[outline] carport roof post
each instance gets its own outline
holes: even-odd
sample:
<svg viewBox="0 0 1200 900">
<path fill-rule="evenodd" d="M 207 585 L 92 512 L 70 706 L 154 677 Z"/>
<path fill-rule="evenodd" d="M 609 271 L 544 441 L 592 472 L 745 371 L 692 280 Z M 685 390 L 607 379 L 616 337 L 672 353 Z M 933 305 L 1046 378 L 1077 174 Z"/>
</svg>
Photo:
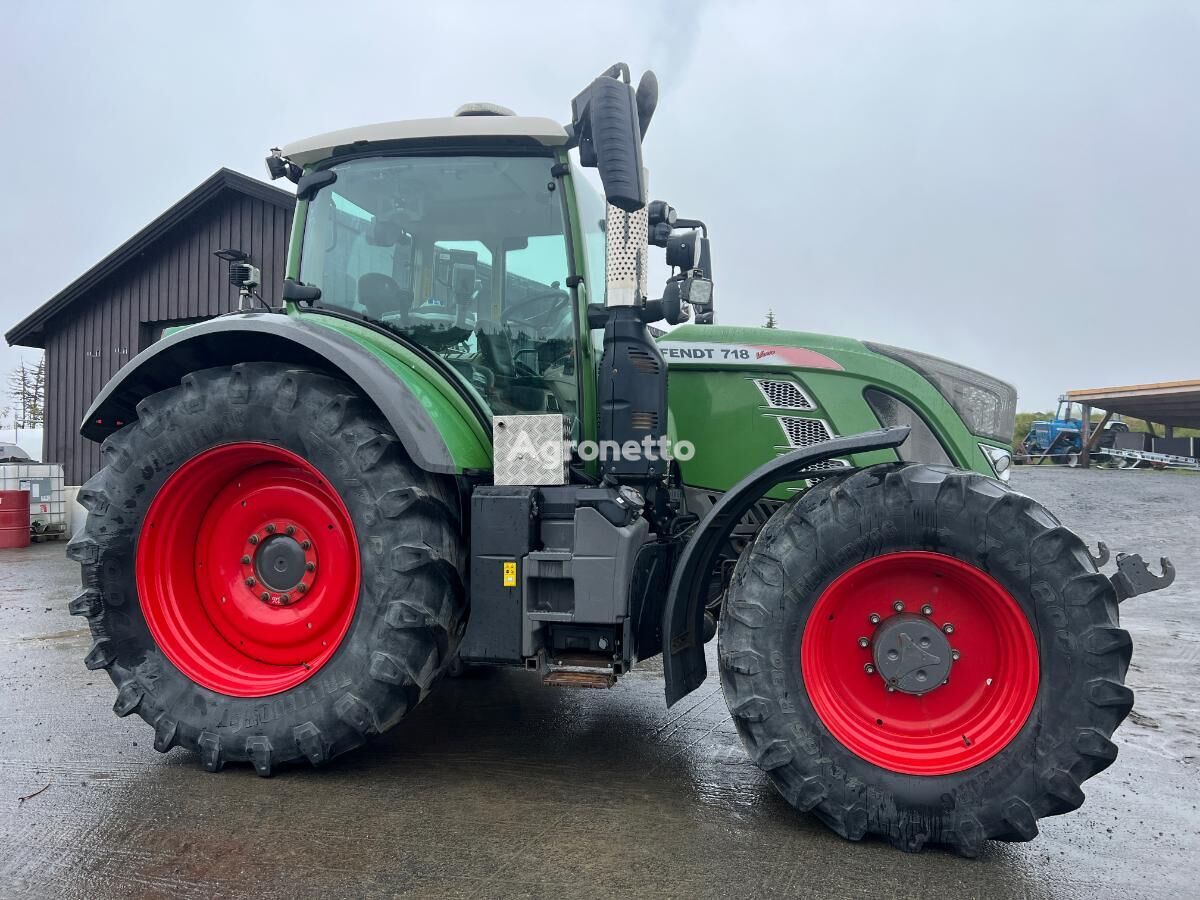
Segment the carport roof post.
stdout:
<svg viewBox="0 0 1200 900">
<path fill-rule="evenodd" d="M 1170 427 L 1200 428 L 1200 380 L 1185 380 L 1114 387 L 1074 390 L 1067 393 L 1068 401 Z"/>
</svg>

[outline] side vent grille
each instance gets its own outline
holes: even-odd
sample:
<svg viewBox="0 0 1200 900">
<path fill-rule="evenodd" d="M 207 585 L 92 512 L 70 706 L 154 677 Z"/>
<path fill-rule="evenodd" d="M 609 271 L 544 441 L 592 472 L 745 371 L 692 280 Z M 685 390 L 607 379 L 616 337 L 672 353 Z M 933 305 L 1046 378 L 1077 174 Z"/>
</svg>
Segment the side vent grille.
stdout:
<svg viewBox="0 0 1200 900">
<path fill-rule="evenodd" d="M 658 425 L 658 416 L 656 412 L 648 411 L 636 411 L 631 413 L 630 420 L 631 427 L 638 430 L 653 431 L 657 429 Z"/>
<path fill-rule="evenodd" d="M 627 352 L 629 361 L 639 373 L 657 375 L 660 369 L 659 361 L 647 351 L 630 347 Z"/>
<path fill-rule="evenodd" d="M 851 468 L 850 461 L 843 459 L 832 459 L 818 462 L 811 464 L 806 468 L 817 471 L 833 471 Z M 806 488 L 788 488 L 789 493 L 799 493 L 820 483 L 823 479 L 819 477 L 810 478 L 805 481 Z"/>
<path fill-rule="evenodd" d="M 822 420 L 805 418 L 783 416 L 778 419 L 790 446 L 795 447 L 806 447 L 830 439 L 832 434 L 828 426 Z"/>
<path fill-rule="evenodd" d="M 756 379 L 755 383 L 769 406 L 775 408 L 805 410 L 812 410 L 816 407 L 811 400 L 795 382 L 783 380 Z"/>
</svg>

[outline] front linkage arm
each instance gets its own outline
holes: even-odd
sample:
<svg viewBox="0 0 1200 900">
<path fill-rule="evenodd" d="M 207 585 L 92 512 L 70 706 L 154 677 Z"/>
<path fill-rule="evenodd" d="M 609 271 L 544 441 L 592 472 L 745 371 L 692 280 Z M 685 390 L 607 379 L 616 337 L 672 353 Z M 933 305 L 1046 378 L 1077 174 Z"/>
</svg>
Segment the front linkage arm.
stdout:
<svg viewBox="0 0 1200 900">
<path fill-rule="evenodd" d="M 671 705 L 701 685 L 707 674 L 703 645 L 704 592 L 715 560 L 737 523 L 774 486 L 797 478 L 836 475 L 838 470 L 808 471 L 813 465 L 832 458 L 879 449 L 892 449 L 901 445 L 909 435 L 908 426 L 897 426 L 860 434 L 835 438 L 781 456 L 759 467 L 726 492 L 699 524 L 680 557 L 668 593 L 663 615 L 664 665 L 667 705 Z"/>
</svg>

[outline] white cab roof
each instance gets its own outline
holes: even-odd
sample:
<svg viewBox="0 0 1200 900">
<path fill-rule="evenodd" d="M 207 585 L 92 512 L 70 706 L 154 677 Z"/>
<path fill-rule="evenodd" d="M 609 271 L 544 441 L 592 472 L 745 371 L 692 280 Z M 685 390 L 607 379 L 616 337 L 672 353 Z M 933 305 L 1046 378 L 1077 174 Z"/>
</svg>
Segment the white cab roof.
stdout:
<svg viewBox="0 0 1200 900">
<path fill-rule="evenodd" d="M 292 143 L 282 148 L 283 156 L 302 166 L 327 158 L 334 148 L 358 143 L 439 138 L 486 137 L 529 137 L 546 146 L 559 146 L 567 142 L 567 134 L 561 125 L 549 118 L 496 115 L 464 115 L 464 116 L 418 119 L 361 126 L 326 133 Z"/>
</svg>

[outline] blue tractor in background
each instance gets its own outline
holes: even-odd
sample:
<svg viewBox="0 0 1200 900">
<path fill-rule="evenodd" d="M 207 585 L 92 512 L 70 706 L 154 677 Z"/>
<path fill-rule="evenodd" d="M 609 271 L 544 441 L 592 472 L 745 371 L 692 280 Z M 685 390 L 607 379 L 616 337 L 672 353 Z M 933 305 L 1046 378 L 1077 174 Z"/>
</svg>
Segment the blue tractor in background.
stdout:
<svg viewBox="0 0 1200 900">
<path fill-rule="evenodd" d="M 1018 462 L 1039 462 L 1046 457 L 1056 463 L 1077 466 L 1082 447 L 1083 406 L 1079 403 L 1072 402 L 1065 396 L 1060 396 L 1054 420 L 1034 420 L 1016 455 Z M 1112 446 L 1116 433 L 1129 431 L 1128 425 L 1124 421 L 1111 420 L 1104 423 L 1102 435 L 1095 447 L 1107 448 Z M 1094 422 L 1093 427 L 1099 428 L 1102 423 Z"/>
</svg>

